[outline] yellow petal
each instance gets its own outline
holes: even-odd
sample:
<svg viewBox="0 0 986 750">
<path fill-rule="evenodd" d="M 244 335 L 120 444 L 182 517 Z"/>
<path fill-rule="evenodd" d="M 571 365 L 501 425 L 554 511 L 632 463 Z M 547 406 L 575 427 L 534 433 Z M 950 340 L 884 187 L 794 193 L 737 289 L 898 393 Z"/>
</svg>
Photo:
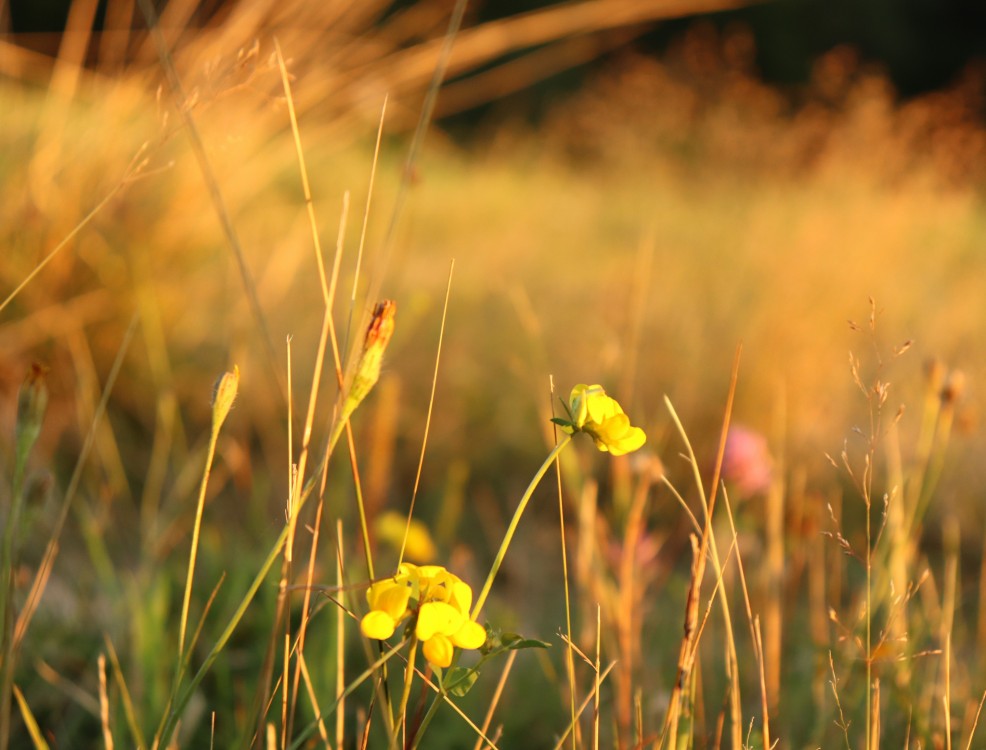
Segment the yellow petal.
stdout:
<svg viewBox="0 0 986 750">
<path fill-rule="evenodd" d="M 379 640 L 384 640 L 393 635 L 396 625 L 395 620 L 382 611 L 375 610 L 368 613 L 361 621 L 361 630 L 366 637 Z"/>
<path fill-rule="evenodd" d="M 623 413 L 621 408 L 615 400 L 607 396 L 601 386 L 595 385 L 589 389 L 597 389 L 589 392 L 586 397 L 589 420 L 598 424 L 602 423 L 611 417 Z"/>
<path fill-rule="evenodd" d="M 471 607 L 473 594 L 471 588 L 457 577 L 453 583 L 451 596 L 448 603 L 463 613 L 468 616 Z"/>
<path fill-rule="evenodd" d="M 402 618 L 408 607 L 411 591 L 405 583 L 399 583 L 389 579 L 373 585 L 368 593 L 368 598 L 371 609 L 377 611 L 383 611 L 396 621 Z"/>
<path fill-rule="evenodd" d="M 476 622 L 472 621 L 466 621 L 462 626 L 451 638 L 453 644 L 458 647 L 463 648 L 475 649 L 483 645 L 486 639 L 486 630 Z"/>
<path fill-rule="evenodd" d="M 646 435 L 641 428 L 633 427 L 630 431 L 615 443 L 610 445 L 610 452 L 615 456 L 623 455 L 637 450 L 643 446 L 646 441 Z"/>
<path fill-rule="evenodd" d="M 440 579 L 443 575 L 447 575 L 447 571 L 444 567 L 436 565 L 422 565 L 417 568 L 418 574 L 421 579 L 433 580 Z"/>
<path fill-rule="evenodd" d="M 450 605 L 444 602 L 435 601 L 423 604 L 419 612 L 415 632 L 420 641 L 426 641 L 436 634 L 451 635 L 460 628 L 466 616 Z"/>
<path fill-rule="evenodd" d="M 440 634 L 436 634 L 424 642 L 422 650 L 426 660 L 434 666 L 444 668 L 450 666 L 454 650 L 452 642 L 445 636 Z"/>
</svg>

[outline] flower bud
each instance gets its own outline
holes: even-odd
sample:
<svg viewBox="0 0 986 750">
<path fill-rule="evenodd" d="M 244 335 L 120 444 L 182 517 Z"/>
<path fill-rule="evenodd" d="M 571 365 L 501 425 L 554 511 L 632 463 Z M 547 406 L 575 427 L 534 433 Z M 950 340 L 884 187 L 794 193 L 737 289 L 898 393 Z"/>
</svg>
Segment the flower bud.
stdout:
<svg viewBox="0 0 986 750">
<path fill-rule="evenodd" d="M 371 390 L 379 378 L 384 353 L 388 345 L 394 330 L 395 324 L 396 302 L 389 300 L 384 300 L 375 306 L 372 318 L 366 333 L 363 347 L 343 409 L 343 414 L 347 417 L 351 414 Z"/>
<path fill-rule="evenodd" d="M 18 466 L 24 467 L 28 454 L 39 436 L 48 401 L 48 392 L 46 384 L 47 368 L 38 363 L 34 363 L 18 394 L 17 415 L 15 426 L 15 435 Z"/>
<path fill-rule="evenodd" d="M 214 430 L 218 430 L 226 419 L 236 397 L 238 390 L 239 375 L 238 366 L 234 365 L 233 370 L 222 375 L 215 384 L 212 406 L 212 421 Z"/>
</svg>

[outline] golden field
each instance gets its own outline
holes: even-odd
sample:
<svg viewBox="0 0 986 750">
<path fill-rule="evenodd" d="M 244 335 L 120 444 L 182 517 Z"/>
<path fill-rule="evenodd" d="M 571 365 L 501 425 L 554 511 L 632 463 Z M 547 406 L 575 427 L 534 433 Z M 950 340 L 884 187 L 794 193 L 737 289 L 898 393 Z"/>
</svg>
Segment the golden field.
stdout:
<svg viewBox="0 0 986 750">
<path fill-rule="evenodd" d="M 621 41 L 593 1 L 509 22 L 465 23 L 446 58 L 448 10 L 425 2 L 388 15 L 387 6 L 290 3 L 251 13 L 242 6 L 198 29 L 177 9 L 160 23 L 182 91 L 176 94 L 150 36 L 88 38 L 97 59 L 81 69 L 84 4 L 55 62 L 4 47 L 4 263 L 0 264 L 0 325 L 7 595 L 10 718 L 0 728 L 11 746 L 195 746 L 338 747 L 764 747 L 976 747 L 986 642 L 981 471 L 986 260 L 981 255 L 985 141 L 974 69 L 946 90 L 899 102 L 881 73 L 839 48 L 819 60 L 809 85 L 781 91 L 758 80 L 748 31 L 698 23 L 659 58 L 621 50 L 532 122 L 501 106 L 463 138 L 451 135 L 444 116 L 546 70 L 573 64 Z M 562 434 L 550 422 L 577 383 L 601 383 L 648 439 L 627 456 L 601 454 L 579 435 L 535 492 L 477 622 L 551 645 L 490 655 L 469 695 L 451 698 L 483 733 L 438 699 L 431 722 L 433 668 L 406 681 L 400 650 L 381 672 L 377 642 L 361 635 L 368 579 L 385 580 L 399 557 L 378 522 L 389 509 L 423 521 L 438 563 L 478 592 L 531 477 Z M 351 418 L 353 444 L 336 444 L 323 490 L 294 517 L 285 507 L 313 477 L 351 386 L 374 303 L 396 301 L 395 328 L 378 382 Z M 345 382 L 340 391 L 326 330 L 323 281 L 339 261 L 333 313 Z M 219 430 L 210 431 L 214 384 L 237 366 L 237 400 Z M 435 100 L 436 125 L 413 137 L 436 65 L 446 60 L 450 81 Z M 716 456 L 727 425 L 757 448 L 745 460 Z M 29 456 L 19 450 L 39 388 L 48 402 Z M 682 639 L 689 589 L 695 584 L 701 630 Z M 365 508 L 376 570 L 368 574 L 357 507 Z M 502 67 L 480 67 L 523 44 L 545 46 Z M 692 563 L 713 545 L 703 576 Z M 284 654 L 301 631 L 305 648 Z M 299 145 L 312 201 L 306 204 Z"/>
</svg>

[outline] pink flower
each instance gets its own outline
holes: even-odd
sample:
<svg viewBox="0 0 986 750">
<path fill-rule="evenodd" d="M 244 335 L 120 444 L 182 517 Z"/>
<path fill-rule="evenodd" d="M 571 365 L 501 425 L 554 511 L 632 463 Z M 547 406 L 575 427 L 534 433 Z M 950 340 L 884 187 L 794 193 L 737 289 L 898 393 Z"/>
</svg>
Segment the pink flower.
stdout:
<svg viewBox="0 0 986 750">
<path fill-rule="evenodd" d="M 737 498 L 766 493 L 771 485 L 773 470 L 773 462 L 766 439 L 762 434 L 740 425 L 735 425 L 728 430 L 722 468 L 722 478 L 733 486 L 733 491 Z"/>
</svg>

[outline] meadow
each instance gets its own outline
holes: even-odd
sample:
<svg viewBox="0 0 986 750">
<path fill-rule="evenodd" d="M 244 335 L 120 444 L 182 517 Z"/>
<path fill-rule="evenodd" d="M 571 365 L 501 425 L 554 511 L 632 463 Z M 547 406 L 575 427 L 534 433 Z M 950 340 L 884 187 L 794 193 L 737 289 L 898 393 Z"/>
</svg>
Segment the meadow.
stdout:
<svg viewBox="0 0 986 750">
<path fill-rule="evenodd" d="M 444 117 L 506 87 L 627 42 L 593 1 L 583 17 L 551 9 L 522 22 L 465 26 L 452 37 L 447 7 L 421 2 L 390 14 L 386 4 L 286 3 L 237 8 L 196 28 L 194 3 L 174 3 L 163 21 L 165 56 L 149 34 L 88 36 L 83 2 L 55 61 L 5 45 L 4 66 L 0 292 L 3 558 L 0 747 L 857 748 L 986 747 L 979 714 L 986 694 L 986 577 L 982 411 L 986 289 L 982 74 L 971 68 L 949 88 L 901 103 L 882 73 L 840 48 L 819 59 L 810 84 L 782 91 L 759 80 L 749 32 L 697 23 L 660 57 L 623 50 L 529 121 L 497 105 L 464 137 Z M 486 69 L 521 39 L 535 51 Z M 613 398 L 646 437 L 613 422 Z M 447 63 L 446 85 L 435 93 L 434 70 Z"/>
</svg>

